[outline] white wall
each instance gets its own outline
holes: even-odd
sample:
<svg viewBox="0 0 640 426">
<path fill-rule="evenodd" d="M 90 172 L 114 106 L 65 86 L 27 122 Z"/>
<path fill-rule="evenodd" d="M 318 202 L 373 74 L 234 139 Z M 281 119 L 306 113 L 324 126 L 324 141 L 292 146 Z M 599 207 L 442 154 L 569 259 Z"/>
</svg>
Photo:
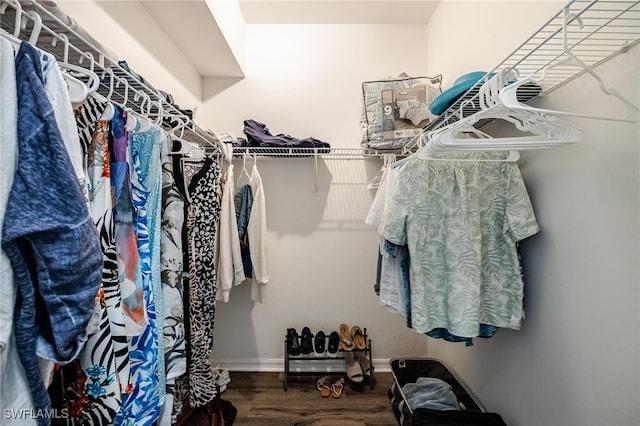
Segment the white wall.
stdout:
<svg viewBox="0 0 640 426">
<path fill-rule="evenodd" d="M 459 374 L 485 406 L 502 414 L 508 424 L 516 426 L 591 425 L 627 426 L 640 424 L 639 363 L 639 227 L 639 125 L 573 118 L 566 118 L 584 130 L 586 138 L 579 144 L 554 150 L 522 152 L 520 164 L 541 229 L 541 233 L 523 241 L 526 317 L 520 331 L 501 330 L 490 340 L 476 339 L 476 345 L 470 348 L 439 341 L 429 341 L 429 356 L 440 358 Z M 542 100 L 543 107 L 602 115 L 610 115 L 622 110 L 617 102 L 599 91 L 590 77 L 584 76 L 551 93 Z M 477 15 L 479 4 L 445 3 L 437 10 L 429 27 L 429 64 L 444 64 L 448 75 L 459 74 L 485 63 L 478 49 L 453 57 L 432 43 L 444 29 L 441 25 L 472 11 Z M 640 94 L 638 84 L 640 47 L 636 48 L 605 63 L 599 70 L 605 81 L 640 105 Z M 530 16 L 538 11 L 541 3 L 523 4 L 514 6 L 505 20 L 504 3 L 484 3 L 483 17 L 489 28 L 508 22 L 526 25 Z M 505 57 L 502 47 L 522 39 L 514 26 L 509 38 L 486 46 L 487 55 Z M 459 40 L 472 40 L 479 34 L 474 29 L 460 32 Z M 453 48 L 465 53 L 463 42 Z"/>
<path fill-rule="evenodd" d="M 201 78 L 199 74 L 167 34 L 157 30 L 157 24 L 140 3 L 131 1 L 98 3 L 90 0 L 56 0 L 57 5 L 76 21 L 78 25 L 105 48 L 116 54 L 119 60 L 125 60 L 134 71 L 142 76 L 155 88 L 172 94 L 176 104 L 185 109 L 198 108 L 201 102 Z M 162 46 L 154 52 L 147 51 L 145 46 Z"/>
<path fill-rule="evenodd" d="M 456 78 L 472 71 L 491 71 L 496 66 L 562 8 L 565 2 L 550 0 L 499 0 L 495 1 L 477 0 L 445 0 L 440 2 L 428 25 L 428 40 L 427 71 L 432 74 L 443 73 L 443 89 L 452 86 Z"/>
<path fill-rule="evenodd" d="M 201 118 L 204 125 L 219 133 L 230 131 L 242 137 L 243 120 L 250 118 L 266 123 L 273 133 L 284 133 L 299 137 L 313 136 L 339 147 L 359 147 L 360 133 L 358 124 L 360 116 L 361 82 L 393 76 L 405 72 L 411 75 L 422 75 L 426 68 L 426 27 L 418 25 L 290 25 L 248 24 L 246 38 L 246 78 L 220 92 L 218 79 L 206 79 L 203 85 L 204 103 Z"/>
<path fill-rule="evenodd" d="M 233 289 L 229 304 L 218 303 L 216 313 L 215 362 L 239 368 L 282 369 L 283 339 L 287 328 L 294 327 L 300 332 L 303 326 L 327 332 L 338 329 L 340 322 L 366 327 L 373 341 L 374 355 L 386 367 L 386 359 L 399 354 L 426 356 L 427 338 L 407 330 L 402 319 L 386 312 L 380 305 L 374 290 L 377 236 L 364 222 L 374 193 L 366 187 L 381 165 L 379 160 L 321 160 L 318 169 L 318 192 L 314 192 L 315 174 L 313 159 L 270 159 L 257 161 L 266 192 L 268 239 L 271 273 L 264 304 L 252 304 L 247 284 Z M 251 118 L 266 123 L 273 133 L 284 133 L 303 138 L 310 136 L 329 142 L 335 147 L 360 147 L 359 119 L 362 81 L 373 80 L 405 72 L 412 75 L 423 75 L 426 67 L 426 26 L 374 25 L 247 25 L 247 51 L 246 78 L 220 91 L 218 81 L 211 81 L 201 113 L 203 124 L 219 133 L 230 131 L 242 137 L 243 120 Z"/>
</svg>

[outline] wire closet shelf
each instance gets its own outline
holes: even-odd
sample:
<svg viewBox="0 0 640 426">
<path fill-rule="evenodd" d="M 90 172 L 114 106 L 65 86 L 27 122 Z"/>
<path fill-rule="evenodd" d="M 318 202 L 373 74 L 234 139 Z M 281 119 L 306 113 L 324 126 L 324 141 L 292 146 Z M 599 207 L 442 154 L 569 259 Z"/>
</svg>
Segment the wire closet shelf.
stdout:
<svg viewBox="0 0 640 426">
<path fill-rule="evenodd" d="M 376 150 L 361 148 L 312 147 L 297 147 L 293 146 L 283 147 L 266 147 L 246 146 L 244 147 L 234 147 L 233 153 L 234 157 L 242 157 L 251 156 L 281 158 L 296 158 L 321 157 L 324 159 L 351 159 L 374 158 L 380 158 L 384 152 Z"/>
<path fill-rule="evenodd" d="M 153 118 L 157 125 L 177 139 L 216 149 L 220 146 L 220 141 L 213 132 L 200 128 L 187 113 L 173 104 L 170 96 L 151 86 L 144 78 L 128 68 L 125 62 L 119 62 L 115 54 L 102 46 L 53 2 L 42 2 L 27 0 L 0 0 L 0 27 L 4 32 L 21 40 L 28 41 L 32 44 L 51 54 L 60 62 L 76 65 L 96 73 L 101 78 L 97 93 L 119 105 L 142 115 Z"/>
<path fill-rule="evenodd" d="M 570 2 L 492 70 L 488 74 L 514 71 L 521 77 L 545 74 L 535 87 L 522 86 L 518 90 L 518 100 L 528 102 L 547 94 L 587 71 L 583 68 L 561 63 L 567 49 L 577 56 L 583 63 L 592 68 L 618 54 L 623 53 L 640 41 L 640 1 L 616 0 L 575 0 Z M 480 86 L 487 80 L 481 79 L 434 120 L 424 127 L 423 133 L 433 131 L 476 113 L 480 110 L 479 99 Z M 421 147 L 422 138 L 416 138 L 404 147 L 403 153 L 410 154 Z M 480 120 L 475 127 L 479 128 L 491 122 Z"/>
</svg>

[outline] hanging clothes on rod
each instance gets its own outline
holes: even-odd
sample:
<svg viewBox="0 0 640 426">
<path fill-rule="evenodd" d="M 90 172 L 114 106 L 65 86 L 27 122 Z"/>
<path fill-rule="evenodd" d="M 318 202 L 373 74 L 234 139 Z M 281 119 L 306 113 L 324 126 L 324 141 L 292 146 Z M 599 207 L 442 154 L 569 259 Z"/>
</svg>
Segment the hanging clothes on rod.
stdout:
<svg viewBox="0 0 640 426">
<path fill-rule="evenodd" d="M 516 163 L 507 159 L 504 153 L 450 152 L 438 159 L 413 157 L 401 163 L 388 188 L 383 213 L 371 212 L 367 223 L 377 227 L 381 240 L 380 247 L 390 254 L 388 269 L 381 272 L 380 292 L 381 302 L 389 310 L 406 317 L 407 325 L 415 331 L 432 337 L 472 344 L 473 337 L 490 337 L 500 328 L 519 329 L 523 313 L 523 284 L 517 250 L 517 242 L 539 231 L 530 201 Z M 405 246 L 407 253 L 399 252 Z M 389 287 L 384 288 L 385 279 Z"/>
<path fill-rule="evenodd" d="M 178 187 L 175 177 L 173 159 L 169 154 L 170 148 L 170 140 L 166 138 L 162 148 L 161 158 L 162 166 L 162 204 L 161 267 L 162 293 L 164 314 L 163 329 L 163 336 L 165 344 L 166 397 L 159 420 L 161 426 L 170 425 L 176 422 L 177 417 L 174 413 L 176 381 L 187 372 L 187 337 L 184 332 L 186 328 L 184 304 L 185 296 L 185 290 L 183 274 L 184 268 L 183 254 L 185 249 L 183 245 L 183 235 L 185 199 Z"/>
<path fill-rule="evenodd" d="M 253 201 L 250 215 L 247 226 L 247 234 L 249 241 L 250 258 L 252 266 L 253 279 L 252 282 L 252 300 L 260 303 L 264 302 L 262 292 L 263 286 L 269 282 L 266 235 L 267 231 L 266 226 L 266 199 L 262 183 L 262 179 L 259 173 L 255 156 L 249 183 L 253 197 Z"/>
<path fill-rule="evenodd" d="M 220 166 L 209 157 L 205 157 L 203 164 L 183 163 L 185 176 L 192 176 L 188 181 L 189 205 L 187 206 L 186 227 L 189 255 L 188 263 L 189 279 L 187 299 L 190 318 L 198 317 L 198 321 L 189 321 L 190 351 L 188 382 L 188 392 L 190 404 L 195 407 L 205 404 L 216 395 L 216 386 L 213 369 L 209 358 L 213 340 L 217 284 L 216 265 L 217 248 L 216 244 L 217 224 L 220 218 L 220 203 L 221 195 L 219 190 Z"/>
<path fill-rule="evenodd" d="M 86 339 L 86 329 L 94 310 L 94 302 L 101 284 L 102 258 L 99 241 L 89 214 L 84 194 L 60 133 L 58 120 L 46 93 L 39 51 L 27 43 L 22 43 L 15 59 L 18 100 L 18 160 L 5 215 L 2 239 L 2 248 L 9 258 L 15 274 L 20 304 L 16 305 L 14 316 L 16 347 L 29 384 L 34 409 L 52 409 L 46 388 L 50 381 L 49 372 L 50 361 L 65 364 L 77 357 Z M 41 187 L 23 179 L 42 180 L 48 191 L 32 190 Z M 39 370 L 37 357 L 44 359 L 43 370 Z M 36 306 L 36 295 L 42 301 Z M 45 419 L 38 424 L 49 423 Z"/>
<path fill-rule="evenodd" d="M 219 245 L 218 272 L 218 281 L 217 300 L 225 303 L 229 301 L 231 289 L 235 286 L 240 285 L 246 278 L 244 272 L 236 212 L 236 207 L 234 199 L 235 192 L 234 171 L 234 166 L 231 160 L 232 156 L 229 157 L 227 168 L 223 177 L 223 184 L 221 206 Z"/>
<path fill-rule="evenodd" d="M 162 147 L 169 138 L 187 143 L 210 160 L 200 145 L 210 146 L 216 156 L 218 141 L 214 134 L 202 131 L 172 105 L 142 84 L 133 83 L 134 78 L 115 64 L 107 67 L 108 59 L 76 48 L 65 34 L 54 32 L 34 9 L 23 13 L 21 1 L 1 0 L 3 53 L 12 60 L 2 61 L 2 82 L 8 64 L 13 64 L 13 52 L 18 53 L 16 64 L 26 63 L 38 72 L 20 72 L 21 76 L 36 76 L 46 94 L 33 104 L 51 107 L 46 136 L 35 133 L 32 137 L 45 139 L 20 152 L 16 168 L 37 147 L 43 146 L 53 152 L 49 139 L 54 132 L 64 152 L 40 157 L 69 165 L 70 173 L 49 167 L 46 171 L 57 172 L 51 182 L 64 178 L 74 183 L 49 195 L 56 200 L 60 215 L 66 215 L 75 204 L 66 198 L 75 195 L 74 188 L 80 192 L 90 226 L 78 227 L 74 243 L 84 243 L 82 257 L 72 269 L 93 282 L 69 299 L 82 304 L 82 312 L 70 305 L 77 327 L 58 330 L 64 323 L 51 323 L 56 345 L 69 339 L 65 354 L 52 354 L 37 339 L 37 353 L 23 335 L 5 337 L 9 347 L 8 366 L 19 366 L 12 377 L 13 389 L 27 389 L 22 398 L 5 405 L 6 392 L 2 392 L 2 405 L 29 409 L 57 409 L 68 414 L 67 424 L 122 425 L 173 424 L 185 403 L 180 390 L 195 393 L 192 406 L 205 404 L 218 395 L 215 380 L 209 380 L 207 393 L 202 387 L 181 389 L 178 384 L 186 379 L 187 335 L 176 339 L 176 331 L 186 314 L 175 311 L 176 304 L 163 305 L 164 292 L 173 298 L 173 279 L 162 271 L 164 253 L 161 218 L 170 200 L 162 196 L 163 165 Z M 12 236 L 16 212 L 10 197 L 3 235 L 3 247 L 13 256 L 11 245 L 18 236 Z M 86 99 L 72 98 L 64 79 L 86 85 Z M 25 292 L 24 301 L 9 323 L 31 324 L 23 318 L 23 307 L 30 309 L 31 296 Z M 18 129 L 36 121 L 29 117 L 41 112 L 15 108 L 18 112 Z M 213 317 L 204 349 L 196 363 L 209 362 Z M 12 153 L 9 143 L 17 137 L 2 138 L 3 152 Z M 202 309 L 189 312 L 193 319 L 207 316 L 210 311 Z M 24 34 L 23 19 L 35 21 L 31 33 Z M 72 61 L 89 61 L 85 75 Z M 53 50 L 40 50 L 21 40 L 28 37 L 31 42 Z M 14 183 L 11 195 L 28 196 Z M 2 273 L 13 274 L 10 264 L 2 263 Z M 74 222 L 83 209 L 76 209 L 67 220 Z M 179 266 L 173 271 L 181 280 L 185 268 Z M 50 372 L 53 362 L 60 364 L 51 381 Z M 50 425 L 50 419 L 39 419 L 32 424 Z M 19 39 L 9 41 L 7 29 Z M 217 192 L 220 183 L 214 179 L 211 184 Z M 37 355 L 47 362 L 30 362 Z M 1 383 L 7 383 L 3 364 Z M 24 282 L 19 293 L 30 291 Z M 36 319 L 45 318 L 42 312 L 36 311 Z M 111 193 L 116 194 L 116 204 L 111 203 Z M 218 224 L 215 220 L 206 222 L 213 228 Z M 12 294 L 7 294 L 7 301 L 16 300 Z M 8 171 L 15 170 L 7 158 Z M 68 63 L 63 72 L 58 63 Z M 12 346 L 13 339 L 25 344 Z M 41 12 L 40 5 L 28 3 Z M 35 293 L 41 290 L 35 281 Z M 40 226 L 34 219 L 30 226 Z M 6 23 L 18 22 L 13 28 Z M 6 92 L 3 85 L 3 106 Z M 17 19 L 3 19 L 9 15 Z"/>
<path fill-rule="evenodd" d="M 2 249 L 0 255 L 0 313 L 0 349 L 3 353 L 3 364 L 0 369 L 1 376 L 0 380 L 0 405 L 4 407 L 14 407 L 18 410 L 23 409 L 32 409 L 34 406 L 26 373 L 19 356 L 16 344 L 16 337 L 13 331 L 15 303 L 18 292 L 10 260 Z M 0 110 L 0 140 L 2 151 L 0 158 L 0 213 L 0 236 L 4 235 L 3 226 L 18 159 L 18 132 L 17 128 L 18 116 L 18 105 L 14 51 L 14 47 L 5 37 L 0 37 L 0 97 L 3 106 Z M 22 423 L 28 425 L 36 425 L 35 418 Z M 1 391 L 11 385 L 12 392 Z"/>
</svg>

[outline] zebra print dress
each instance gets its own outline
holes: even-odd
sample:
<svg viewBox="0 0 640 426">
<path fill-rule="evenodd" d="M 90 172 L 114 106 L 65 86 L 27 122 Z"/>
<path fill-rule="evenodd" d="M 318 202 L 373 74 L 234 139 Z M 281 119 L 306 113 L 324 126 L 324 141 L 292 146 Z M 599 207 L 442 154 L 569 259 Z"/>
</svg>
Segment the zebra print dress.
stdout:
<svg viewBox="0 0 640 426">
<path fill-rule="evenodd" d="M 214 372 L 210 360 L 210 356 L 214 338 L 214 324 L 216 301 L 216 274 L 215 261 L 217 252 L 216 243 L 217 225 L 220 219 L 221 201 L 220 179 L 221 173 L 220 166 L 210 158 L 206 158 L 199 171 L 194 174 L 188 186 L 188 190 L 191 202 L 188 208 L 187 229 L 187 236 L 189 243 L 189 279 L 188 290 L 190 351 L 188 364 L 189 400 L 192 407 L 202 406 L 212 400 L 217 394 Z M 189 174 L 185 169 L 185 175 Z"/>
<path fill-rule="evenodd" d="M 165 143 L 162 153 L 162 223 L 161 246 L 161 273 L 164 313 L 163 324 L 164 354 L 166 369 L 166 398 L 161 415 L 160 426 L 170 425 L 176 422 L 177 418 L 173 412 L 176 380 L 187 371 L 186 338 L 183 299 L 184 295 L 183 276 L 183 256 L 182 231 L 184 223 L 184 199 L 177 187 L 173 170 L 173 164 L 167 153 L 167 148 Z"/>
</svg>

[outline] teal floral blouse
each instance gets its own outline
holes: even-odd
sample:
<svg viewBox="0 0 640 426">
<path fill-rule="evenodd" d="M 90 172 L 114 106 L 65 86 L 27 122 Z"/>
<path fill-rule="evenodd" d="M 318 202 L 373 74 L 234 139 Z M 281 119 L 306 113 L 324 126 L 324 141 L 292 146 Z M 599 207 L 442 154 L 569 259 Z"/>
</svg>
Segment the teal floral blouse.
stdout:
<svg viewBox="0 0 640 426">
<path fill-rule="evenodd" d="M 502 153 L 457 152 L 445 154 L 450 160 L 439 160 L 414 158 L 405 163 L 398 175 L 387 200 L 380 230 L 382 237 L 397 245 L 408 245 L 411 261 L 410 277 L 411 325 L 416 332 L 426 333 L 436 328 L 443 328 L 455 335 L 463 337 L 477 337 L 481 324 L 514 329 L 519 329 L 523 313 L 523 284 L 516 246 L 517 242 L 537 233 L 539 229 L 526 188 L 516 163 L 500 161 L 452 161 L 451 157 L 463 160 L 500 158 Z"/>
</svg>

